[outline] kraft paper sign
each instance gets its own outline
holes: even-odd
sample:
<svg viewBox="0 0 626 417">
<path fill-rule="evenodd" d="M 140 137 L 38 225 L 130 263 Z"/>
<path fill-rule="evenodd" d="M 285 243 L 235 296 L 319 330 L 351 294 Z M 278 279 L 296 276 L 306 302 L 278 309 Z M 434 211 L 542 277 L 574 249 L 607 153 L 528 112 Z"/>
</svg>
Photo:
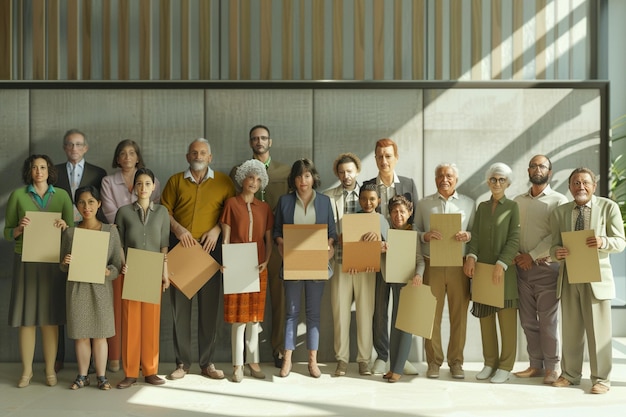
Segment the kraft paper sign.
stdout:
<svg viewBox="0 0 626 417">
<path fill-rule="evenodd" d="M 223 274 L 223 284 L 224 294 L 232 294 L 260 292 L 260 284 L 258 264 L 257 242 L 250 242 L 248 243 L 239 243 L 222 245 L 222 253 L 224 269 Z"/>
<path fill-rule="evenodd" d="M 110 233 L 105 231 L 89 230 L 75 227 L 71 250 L 72 260 L 69 266 L 68 273 L 68 281 L 72 281 L 101 284 L 105 283 L 105 270 L 107 266 Z"/>
<path fill-rule="evenodd" d="M 472 301 L 487 305 L 504 308 L 504 276 L 501 282 L 497 285 L 493 283 L 493 273 L 494 265 L 484 263 L 476 262 L 475 267 L 474 275 L 472 283 Z"/>
<path fill-rule="evenodd" d="M 455 240 L 455 234 L 461 230 L 461 213 L 445 214 L 437 214 L 433 213 L 430 217 L 430 230 L 435 230 L 442 234 L 442 240 L 431 239 L 430 244 L 430 266 L 463 266 L 463 242 Z"/>
<path fill-rule="evenodd" d="M 365 272 L 369 267 L 371 271 L 378 272 L 381 268 L 381 241 L 375 241 L 371 242 L 344 242 L 343 245 L 342 272 L 348 272 L 352 269 L 358 272 Z"/>
<path fill-rule="evenodd" d="M 380 221 L 380 217 L 378 213 L 351 213 L 349 214 L 344 214 L 341 221 L 342 225 L 342 238 L 343 242 L 359 242 L 364 234 L 371 232 L 375 232 L 379 240 L 381 240 Z"/>
<path fill-rule="evenodd" d="M 205 283 L 209 281 L 215 274 L 220 269 L 220 265 L 208 253 L 203 250 L 202 245 L 196 244 L 189 248 L 184 248 L 180 242 L 174 249 L 168 253 L 168 270 L 170 282 L 188 298 L 191 299 Z"/>
<path fill-rule="evenodd" d="M 568 282 L 572 284 L 596 282 L 601 282 L 601 277 L 598 252 L 596 248 L 591 248 L 586 245 L 586 238 L 595 236 L 595 232 L 592 228 L 591 230 L 585 230 L 566 232 L 561 232 L 563 246 L 568 249 L 569 254 L 565 259 L 565 264 L 567 271 Z"/>
<path fill-rule="evenodd" d="M 127 255 L 127 273 L 124 278 L 122 297 L 124 299 L 137 301 L 154 304 L 161 304 L 162 277 L 163 273 L 164 254 L 160 252 L 149 251 L 132 248 L 128 248 Z"/>
<path fill-rule="evenodd" d="M 435 315 L 437 301 L 431 290 L 430 286 L 423 284 L 419 286 L 415 286 L 408 284 L 401 289 L 395 326 L 398 329 L 408 333 L 428 339 L 432 338 L 432 333 Z"/>
<path fill-rule="evenodd" d="M 390 229 L 388 232 L 388 249 L 381 265 L 384 280 L 388 283 L 406 283 L 414 277 L 416 268 L 417 236 L 417 232 L 410 230 L 402 230 Z"/>
<path fill-rule="evenodd" d="M 285 224 L 283 227 L 283 276 L 285 280 L 328 280 L 328 238 L 327 225 L 323 224 L 315 224 L 299 225 Z"/>
<path fill-rule="evenodd" d="M 30 219 L 30 224 L 24 228 L 23 237 L 22 262 L 60 263 L 60 253 L 61 229 L 54 226 L 55 220 L 62 218 L 61 213 L 32 211 L 27 211 L 24 215 Z"/>
</svg>

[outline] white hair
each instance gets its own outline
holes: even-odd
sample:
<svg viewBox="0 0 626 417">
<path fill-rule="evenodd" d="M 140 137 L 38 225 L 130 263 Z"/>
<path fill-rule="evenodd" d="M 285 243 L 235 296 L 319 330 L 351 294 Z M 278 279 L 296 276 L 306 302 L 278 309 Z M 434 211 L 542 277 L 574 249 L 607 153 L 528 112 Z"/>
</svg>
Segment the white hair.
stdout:
<svg viewBox="0 0 626 417">
<path fill-rule="evenodd" d="M 209 154 L 211 154 L 211 146 L 208 140 L 204 138 L 197 138 L 191 142 L 188 148 L 188 153 L 191 148 L 191 145 L 198 142 L 201 143 L 206 144 L 208 148 Z"/>
<path fill-rule="evenodd" d="M 437 176 L 439 170 L 443 169 L 448 168 L 452 169 L 456 177 L 458 178 L 459 174 L 458 168 L 456 164 L 452 163 L 444 162 L 445 163 L 441 163 L 435 167 L 435 176 Z"/>
<path fill-rule="evenodd" d="M 236 171 L 235 176 L 235 180 L 241 187 L 244 179 L 249 175 L 252 174 L 259 176 L 261 180 L 261 189 L 265 189 L 269 181 L 265 166 L 263 163 L 256 159 L 252 159 L 246 161 L 239 166 Z"/>
<path fill-rule="evenodd" d="M 508 186 L 512 181 L 512 170 L 509 166 L 504 163 L 500 162 L 496 162 L 489 167 L 486 172 L 485 177 L 486 181 L 488 182 L 490 178 L 496 175 L 500 175 L 506 178 Z"/>
</svg>

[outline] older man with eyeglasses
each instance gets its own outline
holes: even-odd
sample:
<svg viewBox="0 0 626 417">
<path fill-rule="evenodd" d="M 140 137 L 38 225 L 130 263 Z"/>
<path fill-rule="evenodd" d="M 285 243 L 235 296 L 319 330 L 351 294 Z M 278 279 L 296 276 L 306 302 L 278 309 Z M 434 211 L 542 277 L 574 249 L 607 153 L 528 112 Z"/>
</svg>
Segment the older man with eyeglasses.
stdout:
<svg viewBox="0 0 626 417">
<path fill-rule="evenodd" d="M 531 187 L 527 192 L 515 197 L 520 213 L 520 251 L 514 259 L 518 277 L 519 307 L 520 322 L 527 339 L 527 347 L 530 363 L 526 370 L 513 373 L 520 378 L 538 377 L 543 376 L 543 384 L 551 384 L 557 380 L 558 376 L 556 368 L 559 363 L 558 302 L 556 291 L 559 263 L 552 259 L 549 253 L 551 242 L 550 215 L 555 208 L 567 202 L 567 198 L 562 194 L 551 189 L 549 182 L 552 174 L 552 162 L 544 155 L 536 155 L 529 162 L 528 174 Z"/>
</svg>

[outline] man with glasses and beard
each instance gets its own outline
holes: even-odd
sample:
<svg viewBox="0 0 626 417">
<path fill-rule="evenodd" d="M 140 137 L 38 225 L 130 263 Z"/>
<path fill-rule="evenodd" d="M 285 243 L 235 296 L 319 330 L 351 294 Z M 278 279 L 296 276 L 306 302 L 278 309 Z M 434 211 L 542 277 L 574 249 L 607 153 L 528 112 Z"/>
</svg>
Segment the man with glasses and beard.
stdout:
<svg viewBox="0 0 626 417">
<path fill-rule="evenodd" d="M 549 253 L 551 244 L 550 216 L 555 207 L 568 202 L 567 198 L 562 194 L 552 190 L 549 184 L 552 173 L 552 163 L 545 155 L 536 155 L 529 162 L 528 174 L 531 187 L 527 192 L 518 196 L 514 199 L 519 205 L 521 230 L 520 241 L 520 253 L 514 258 L 518 277 L 519 307 L 520 321 L 526 336 L 530 365 L 526 370 L 514 373 L 517 377 L 524 378 L 543 376 L 543 384 L 553 384 L 559 378 L 556 369 L 559 363 L 558 310 L 558 300 L 556 296 L 556 286 L 559 268 L 559 263 L 551 258 Z"/>
</svg>

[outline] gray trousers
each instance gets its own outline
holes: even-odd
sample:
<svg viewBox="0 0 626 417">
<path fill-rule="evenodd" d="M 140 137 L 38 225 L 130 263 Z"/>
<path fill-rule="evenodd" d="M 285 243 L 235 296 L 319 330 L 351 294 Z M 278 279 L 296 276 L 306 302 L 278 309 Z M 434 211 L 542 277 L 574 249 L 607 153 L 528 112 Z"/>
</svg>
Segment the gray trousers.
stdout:
<svg viewBox="0 0 626 417">
<path fill-rule="evenodd" d="M 520 322 L 527 339 L 527 349 L 531 367 L 539 369 L 554 370 L 559 362 L 558 307 L 559 301 L 556 297 L 556 285 L 558 277 L 559 266 L 558 261 L 550 264 L 533 265 L 529 271 L 523 271 L 517 266 Z"/>
</svg>

